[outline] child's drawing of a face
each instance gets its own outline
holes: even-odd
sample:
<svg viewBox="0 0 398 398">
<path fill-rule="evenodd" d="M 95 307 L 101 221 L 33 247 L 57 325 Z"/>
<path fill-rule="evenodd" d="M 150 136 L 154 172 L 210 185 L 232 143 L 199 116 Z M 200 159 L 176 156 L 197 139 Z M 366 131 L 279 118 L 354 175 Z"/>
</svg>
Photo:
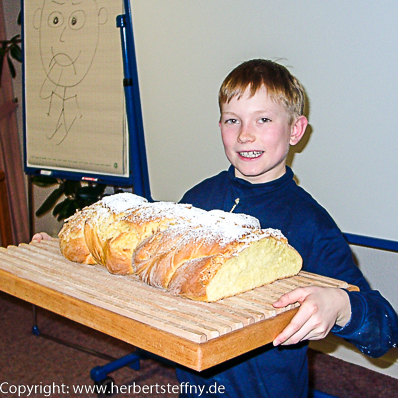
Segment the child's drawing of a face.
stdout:
<svg viewBox="0 0 398 398">
<path fill-rule="evenodd" d="M 40 50 L 42 63 L 47 76 L 56 86 L 67 87 L 74 87 L 85 77 L 93 61 L 98 44 L 99 26 L 106 22 L 107 15 L 104 9 L 99 10 L 95 0 L 44 0 L 42 8 L 36 11 L 35 27 L 39 29 L 40 39 Z"/>
</svg>

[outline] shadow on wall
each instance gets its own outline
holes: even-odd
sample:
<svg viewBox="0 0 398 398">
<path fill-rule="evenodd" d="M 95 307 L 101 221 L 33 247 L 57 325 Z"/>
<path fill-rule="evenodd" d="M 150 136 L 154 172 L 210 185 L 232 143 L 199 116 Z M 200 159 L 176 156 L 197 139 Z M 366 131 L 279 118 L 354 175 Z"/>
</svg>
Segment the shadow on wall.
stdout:
<svg viewBox="0 0 398 398">
<path fill-rule="evenodd" d="M 304 135 L 298 144 L 294 146 L 291 146 L 289 153 L 286 160 L 288 167 L 289 165 L 292 169 L 293 167 L 293 163 L 295 154 L 297 153 L 301 153 L 305 148 L 308 144 L 312 135 L 313 131 L 313 128 L 311 124 L 308 124 Z M 309 121 L 310 106 L 310 104 L 307 93 L 306 95 L 306 99 L 304 109 L 304 114 L 307 118 Z M 299 179 L 297 175 L 295 173 L 295 180 L 298 185 L 299 183 Z"/>
</svg>

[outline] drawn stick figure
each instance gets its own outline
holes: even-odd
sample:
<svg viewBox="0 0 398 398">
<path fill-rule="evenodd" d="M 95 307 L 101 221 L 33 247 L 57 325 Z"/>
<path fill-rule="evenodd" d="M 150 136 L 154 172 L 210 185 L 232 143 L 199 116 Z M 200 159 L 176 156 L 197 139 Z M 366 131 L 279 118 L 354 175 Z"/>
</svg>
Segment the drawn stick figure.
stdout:
<svg viewBox="0 0 398 398">
<path fill-rule="evenodd" d="M 55 114 L 56 120 L 54 128 L 46 135 L 48 139 L 53 141 L 58 145 L 64 141 L 71 129 L 79 118 L 83 117 L 78 104 L 78 96 L 79 86 L 86 76 L 93 62 L 97 50 L 99 37 L 99 27 L 107 22 L 108 15 L 105 8 L 98 8 L 96 0 L 44 0 L 42 7 L 36 10 L 34 18 L 34 27 L 39 30 L 40 56 L 46 77 L 42 84 L 39 95 L 42 100 L 49 100 L 48 116 Z"/>
</svg>

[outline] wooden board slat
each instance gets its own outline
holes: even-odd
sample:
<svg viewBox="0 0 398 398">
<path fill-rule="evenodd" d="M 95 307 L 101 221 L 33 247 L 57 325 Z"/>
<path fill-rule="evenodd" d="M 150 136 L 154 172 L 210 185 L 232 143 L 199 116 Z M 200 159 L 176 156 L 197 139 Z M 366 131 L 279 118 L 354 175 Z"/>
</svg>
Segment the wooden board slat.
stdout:
<svg viewBox="0 0 398 398">
<path fill-rule="evenodd" d="M 297 276 L 278 281 L 242 294 L 212 303 L 192 301 L 152 287 L 142 283 L 136 276 L 118 276 L 109 274 L 105 267 L 79 264 L 68 261 L 60 253 L 58 240 L 0 248 L 0 290 L 144 349 L 196 370 L 203 370 L 271 342 L 288 323 L 297 311 L 298 304 L 276 310 L 272 305 L 281 295 L 297 287 L 310 285 L 339 287 L 353 290 L 356 288 L 341 281 L 303 272 Z"/>
</svg>

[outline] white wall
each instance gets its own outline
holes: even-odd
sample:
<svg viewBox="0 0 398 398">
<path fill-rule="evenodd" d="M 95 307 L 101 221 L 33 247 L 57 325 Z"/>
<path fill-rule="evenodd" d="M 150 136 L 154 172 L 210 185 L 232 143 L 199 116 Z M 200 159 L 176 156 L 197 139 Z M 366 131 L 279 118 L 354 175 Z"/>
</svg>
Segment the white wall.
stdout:
<svg viewBox="0 0 398 398">
<path fill-rule="evenodd" d="M 218 131 L 217 92 L 222 80 L 233 67 L 245 60 L 258 57 L 280 59 L 302 82 L 308 93 L 310 126 L 301 152 L 294 157 L 293 166 L 300 181 L 332 214 L 344 231 L 354 233 L 398 240 L 398 213 L 395 208 L 395 199 L 398 194 L 398 151 L 396 107 L 398 87 L 398 32 L 398 3 L 394 1 L 328 1 L 302 0 L 267 1 L 261 0 L 233 1 L 226 0 L 191 2 L 180 0 L 132 0 L 132 10 L 152 189 L 155 198 L 178 200 L 184 191 L 200 180 L 227 167 Z"/>
<path fill-rule="evenodd" d="M 189 187 L 228 166 L 223 151 L 218 129 L 217 92 L 223 78 L 235 66 L 246 59 L 261 57 L 281 60 L 304 83 L 310 102 L 309 118 L 311 125 L 304 143 L 293 159 L 293 166 L 300 181 L 332 214 L 344 231 L 398 240 L 398 213 L 395 208 L 398 191 L 398 151 L 396 106 L 398 87 L 398 3 L 391 0 L 380 2 L 353 0 L 349 2 L 338 0 L 322 2 L 313 0 L 293 1 L 249 0 L 241 1 L 219 0 L 204 0 L 193 2 L 182 0 L 131 0 L 152 194 L 156 200 L 178 200 Z M 362 248 L 353 248 L 359 263 L 374 288 L 378 289 L 398 308 L 398 296 L 395 289 L 398 269 L 397 254 Z M 15 23 L 20 6 L 19 1 L 3 0 L 6 17 L 6 27 L 9 37 L 20 31 Z M 37 221 L 36 229 L 56 234 L 60 225 L 50 216 Z M 15 94 L 21 99 L 21 74 L 14 82 Z M 36 188 L 36 208 L 48 194 Z M 22 117 L 18 111 L 19 127 L 22 133 Z M 352 361 L 351 356 L 343 352 L 342 357 Z M 381 372 L 389 372 L 379 366 Z"/>
</svg>

